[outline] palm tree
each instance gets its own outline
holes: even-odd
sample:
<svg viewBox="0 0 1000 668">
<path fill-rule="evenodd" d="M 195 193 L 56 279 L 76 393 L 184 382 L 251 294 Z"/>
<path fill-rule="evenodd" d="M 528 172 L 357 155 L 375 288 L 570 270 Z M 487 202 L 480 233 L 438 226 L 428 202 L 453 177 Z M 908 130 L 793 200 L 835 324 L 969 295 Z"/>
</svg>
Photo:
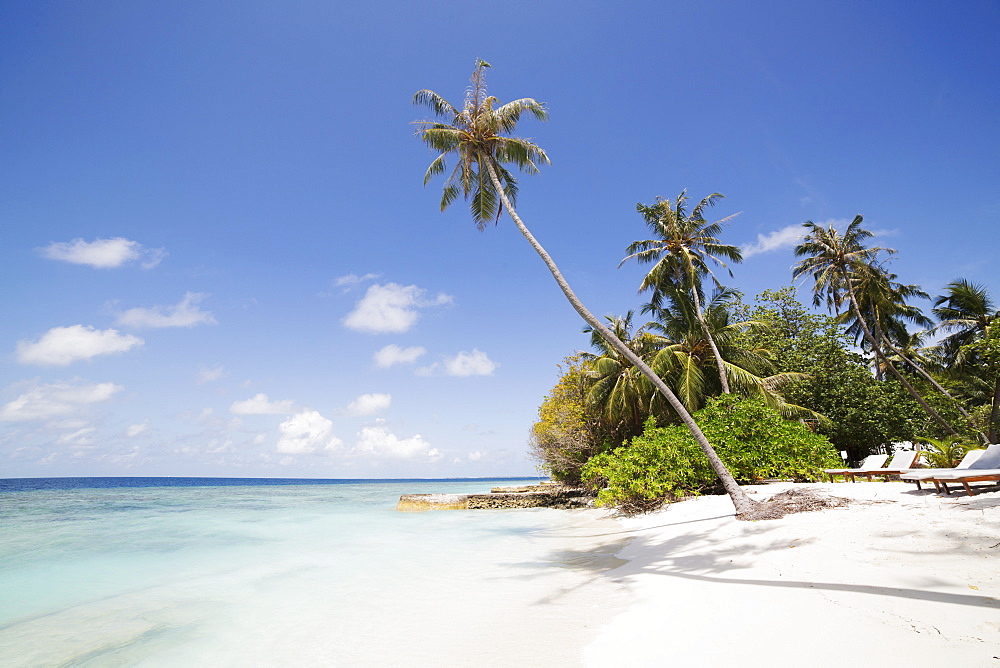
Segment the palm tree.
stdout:
<svg viewBox="0 0 1000 668">
<path fill-rule="evenodd" d="M 958 434 L 916 391 L 908 381 L 887 358 L 882 349 L 882 336 L 875 337 L 862 311 L 856 288 L 866 280 L 870 280 L 877 269 L 877 256 L 882 250 L 894 255 L 895 250 L 878 247 L 866 247 L 863 242 L 874 234 L 861 227 L 864 217 L 857 215 L 842 236 L 831 224 L 827 229 L 808 220 L 802 225 L 809 231 L 801 243 L 794 248 L 795 256 L 804 258 L 793 267 L 793 275 L 795 279 L 810 273 L 814 281 L 814 295 L 813 304 L 817 306 L 825 301 L 829 309 L 835 312 L 847 301 L 856 321 L 876 358 L 907 390 L 929 415 L 953 435 Z"/>
<path fill-rule="evenodd" d="M 439 152 L 425 174 L 425 182 L 446 170 L 445 160 L 449 157 L 457 158 L 457 165 L 445 183 L 441 204 L 443 210 L 461 194 L 470 202 L 473 219 L 480 229 L 489 221 L 497 221 L 504 210 L 543 261 L 576 312 L 613 347 L 635 365 L 665 397 L 681 417 L 703 451 L 733 502 L 737 516 L 749 517 L 756 505 L 738 485 L 694 420 L 670 389 L 650 368 L 581 303 L 550 256 L 526 227 L 515 209 L 516 180 L 504 165 L 510 164 L 527 173 L 537 173 L 539 164 L 550 164 L 545 151 L 529 140 L 511 136 L 522 113 L 530 113 L 540 120 L 547 119 L 547 112 L 542 104 L 530 98 L 523 98 L 501 105 L 496 98 L 487 94 L 484 71 L 490 65 L 480 59 L 476 64 L 462 109 L 457 109 L 441 96 L 430 90 L 419 90 L 414 97 L 414 103 L 428 105 L 441 121 L 422 121 L 417 123 L 417 135 L 433 150 Z"/>
<path fill-rule="evenodd" d="M 906 300 L 915 298 L 931 299 L 918 285 L 898 283 L 896 275 L 888 272 L 881 266 L 869 266 L 860 274 L 855 288 L 860 308 L 881 346 L 895 355 L 887 357 L 890 362 L 901 361 L 926 380 L 937 390 L 953 402 L 958 410 L 968 421 L 972 418 L 959 401 L 946 390 L 915 358 L 920 355 L 913 350 L 914 337 L 907 328 L 907 322 L 927 329 L 934 323 L 918 307 L 908 304 Z M 853 336 L 856 342 L 861 342 L 863 348 L 869 348 L 859 321 L 852 309 L 839 315 L 835 320 L 841 324 L 847 324 L 847 333 Z M 887 368 L 876 358 L 876 377 L 881 380 Z"/>
<path fill-rule="evenodd" d="M 810 410 L 785 402 L 780 389 L 794 381 L 808 378 L 805 374 L 791 372 L 775 374 L 771 351 L 761 348 L 747 348 L 745 334 L 769 328 L 765 322 L 751 320 L 732 322 L 731 307 L 738 294 L 728 289 L 719 289 L 704 308 L 701 320 L 697 319 L 695 303 L 686 292 L 673 292 L 661 307 L 649 303 L 644 310 L 655 315 L 656 321 L 647 324 L 644 328 L 659 340 L 654 341 L 657 351 L 651 365 L 661 377 L 666 379 L 690 412 L 702 408 L 706 398 L 721 393 L 720 377 L 708 371 L 714 366 L 716 349 L 722 359 L 734 391 L 742 395 L 762 398 L 767 405 L 788 418 L 825 419 Z M 715 350 L 710 346 L 703 327 L 704 322 L 716 343 Z"/>
<path fill-rule="evenodd" d="M 881 266 L 870 266 L 858 275 L 855 285 L 855 290 L 861 312 L 864 316 L 870 329 L 876 334 L 880 346 L 891 348 L 896 352 L 897 345 L 905 345 L 910 336 L 906 323 L 928 328 L 933 323 L 918 307 L 906 303 L 908 299 L 918 298 L 929 299 L 928 295 L 916 285 L 905 285 L 896 281 L 897 276 L 888 272 Z M 865 347 L 869 347 L 858 319 L 852 309 L 838 316 L 836 320 L 842 324 L 848 324 L 847 333 L 851 335 Z"/>
<path fill-rule="evenodd" d="M 945 289 L 947 294 L 935 298 L 933 311 L 939 322 L 934 331 L 950 333 L 942 342 L 947 354 L 953 357 L 962 346 L 969 344 L 980 338 L 995 322 L 1000 321 L 1000 313 L 986 287 L 982 285 L 975 284 L 965 279 L 961 279 L 948 284 Z"/>
<path fill-rule="evenodd" d="M 939 369 L 943 368 L 937 355 L 933 355 L 937 347 L 925 347 L 924 343 L 928 332 L 916 332 L 911 334 L 896 347 L 890 341 L 886 340 L 886 345 L 895 354 L 889 358 L 894 362 L 898 360 L 906 364 L 923 377 L 938 391 L 952 401 L 957 409 L 967 421 L 971 428 L 973 424 L 972 417 L 963 405 L 961 401 L 944 387 L 940 383 L 926 368 L 930 367 Z M 990 442 L 986 434 L 977 430 L 980 440 L 986 443 Z"/>
<path fill-rule="evenodd" d="M 631 361 L 622 355 L 613 347 L 593 328 L 587 327 L 583 331 L 591 334 L 591 346 L 598 352 L 581 354 L 582 359 L 590 362 L 589 385 L 586 396 L 589 404 L 599 409 L 611 428 L 613 441 L 621 443 L 642 432 L 644 423 L 648 416 L 658 414 L 660 407 L 657 398 L 663 398 L 656 389 Z M 648 361 L 657 353 L 656 345 L 658 338 L 646 332 L 644 327 L 633 333 L 632 328 L 633 311 L 629 311 L 625 316 L 618 317 L 606 316 L 608 328 L 640 358 Z"/>
<path fill-rule="evenodd" d="M 1000 314 L 986 287 L 962 279 L 946 285 L 946 294 L 935 299 L 933 312 L 940 322 L 934 331 L 949 333 L 938 345 L 952 368 L 974 373 L 981 381 L 992 382 L 991 410 L 988 422 L 988 442 L 997 443 L 997 419 L 1000 415 L 1000 330 L 997 326 L 1000 321 Z"/>
<path fill-rule="evenodd" d="M 637 204 L 636 208 L 656 238 L 633 242 L 626 250 L 627 256 L 620 265 L 633 258 L 642 263 L 654 263 L 653 267 L 643 279 L 639 292 L 649 289 L 653 291 L 651 302 L 655 307 L 660 305 L 666 286 L 671 285 L 676 289 L 683 288 L 690 291 L 695 308 L 695 313 L 714 356 L 723 393 L 731 393 L 723 359 L 705 319 L 700 302 L 702 289 L 701 282 L 706 275 L 711 277 L 717 288 L 722 287 L 707 264 L 708 259 L 729 270 L 722 257 L 737 263 L 742 261 L 742 254 L 738 247 L 721 243 L 717 238 L 724 224 L 738 213 L 711 224 L 704 219 L 704 211 L 725 196 L 714 193 L 702 199 L 689 216 L 685 210 L 686 194 L 684 189 L 673 203 L 669 198 L 658 197 L 652 205 Z"/>
</svg>

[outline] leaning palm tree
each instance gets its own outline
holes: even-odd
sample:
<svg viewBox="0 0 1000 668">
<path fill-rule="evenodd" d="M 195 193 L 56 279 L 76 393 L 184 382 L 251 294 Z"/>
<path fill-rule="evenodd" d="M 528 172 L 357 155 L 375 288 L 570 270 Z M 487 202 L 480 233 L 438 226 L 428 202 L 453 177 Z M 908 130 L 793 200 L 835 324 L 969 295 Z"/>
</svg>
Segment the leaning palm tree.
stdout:
<svg viewBox="0 0 1000 668">
<path fill-rule="evenodd" d="M 433 150 L 439 152 L 425 173 L 425 184 L 435 176 L 446 172 L 446 158 L 453 157 L 458 162 L 445 182 L 441 204 L 443 210 L 461 195 L 469 201 L 474 222 L 481 229 L 490 221 L 496 222 L 505 210 L 518 229 L 544 262 L 567 299 L 580 316 L 612 346 L 635 365 L 665 397 L 692 433 L 733 502 L 738 516 L 749 517 L 756 505 L 736 482 L 694 420 L 670 389 L 641 358 L 622 342 L 581 303 L 552 259 L 524 224 L 514 206 L 517 191 L 516 180 L 505 165 L 509 164 L 527 173 L 537 173 L 539 165 L 550 163 L 544 149 L 527 139 L 511 136 L 522 114 L 529 113 L 539 120 L 546 120 L 547 114 L 544 105 L 531 98 L 524 98 L 503 104 L 487 93 L 484 71 L 490 65 L 480 59 L 476 64 L 462 109 L 458 109 L 437 93 L 429 90 L 417 91 L 413 102 L 428 106 L 441 121 L 418 121 L 417 135 Z"/>
<path fill-rule="evenodd" d="M 875 337 L 862 310 L 856 289 L 877 270 L 877 255 L 883 251 L 893 254 L 895 250 L 878 247 L 865 247 L 864 241 L 873 236 L 872 232 L 861 227 L 863 216 L 857 215 L 842 236 L 832 225 L 826 228 L 807 220 L 803 225 L 808 231 L 801 244 L 797 245 L 794 250 L 795 256 L 804 258 L 793 267 L 793 277 L 797 279 L 804 275 L 811 275 L 814 281 L 814 295 L 813 304 L 817 306 L 825 301 L 829 309 L 837 312 L 846 302 L 878 362 L 896 378 L 930 416 L 952 435 L 958 434 L 920 395 L 884 354 L 881 336 Z"/>
<path fill-rule="evenodd" d="M 884 350 L 892 352 L 885 354 L 889 362 L 901 361 L 926 380 L 939 392 L 952 401 L 957 409 L 967 420 L 971 420 L 971 416 L 957 399 L 934 378 L 916 359 L 920 355 L 913 348 L 914 336 L 919 340 L 920 335 L 913 335 L 908 330 L 907 323 L 928 328 L 934 323 L 919 308 L 907 303 L 910 298 L 929 299 L 929 295 L 916 285 L 899 283 L 895 274 L 890 273 L 881 266 L 869 266 L 859 274 L 855 289 L 861 311 L 867 320 L 868 325 Z M 836 317 L 836 322 L 847 325 L 847 332 L 866 349 L 870 349 L 858 319 L 853 310 L 848 310 Z M 876 377 L 881 380 L 887 368 L 876 358 Z"/>
<path fill-rule="evenodd" d="M 916 285 L 905 285 L 898 282 L 895 274 L 890 273 L 880 266 L 871 266 L 857 276 L 855 291 L 861 312 L 866 319 L 869 327 L 879 340 L 879 344 L 898 353 L 897 346 L 904 345 L 910 339 L 907 323 L 926 328 L 932 326 L 932 321 L 917 307 L 907 303 L 910 298 L 929 299 L 928 295 Z M 847 333 L 864 347 L 869 347 L 857 317 L 852 309 L 835 318 L 839 323 L 847 325 Z"/>
<path fill-rule="evenodd" d="M 951 369 L 966 372 L 977 377 L 978 383 L 989 397 L 988 402 L 991 406 L 988 422 L 988 442 L 996 443 L 998 435 L 997 422 L 1000 417 L 1000 358 L 1000 314 L 986 287 L 962 279 L 946 285 L 946 293 L 935 300 L 933 312 L 940 322 L 934 331 L 949 334 L 938 345 Z"/>
<path fill-rule="evenodd" d="M 724 244 L 717 238 L 726 222 L 734 218 L 736 214 L 712 223 L 705 221 L 704 211 L 725 196 L 714 193 L 702 199 L 689 215 L 685 210 L 686 194 L 684 189 L 673 203 L 669 198 L 658 197 L 652 205 L 637 204 L 636 208 L 656 238 L 633 242 L 626 250 L 627 255 L 620 265 L 633 258 L 642 263 L 650 263 L 654 265 L 644 278 L 638 291 L 652 290 L 651 304 L 659 306 L 668 286 L 675 290 L 683 288 L 690 291 L 697 318 L 713 353 L 723 393 L 731 393 L 723 359 L 704 316 L 701 304 L 702 278 L 710 276 L 718 289 L 721 285 L 708 265 L 709 260 L 729 270 L 722 257 L 737 263 L 743 261 L 739 247 Z"/>
<path fill-rule="evenodd" d="M 660 412 L 658 399 L 663 397 L 634 364 L 606 341 L 599 332 L 587 326 L 583 331 L 591 334 L 591 346 L 596 352 L 584 352 L 580 357 L 590 363 L 588 377 L 587 402 L 600 412 L 611 428 L 615 443 L 623 442 L 641 433 L 645 419 Z M 644 326 L 633 333 L 632 328 L 633 311 L 621 316 L 606 316 L 607 325 L 617 339 L 623 342 L 639 357 L 648 362 L 656 354 L 658 338 L 648 333 Z"/>
<path fill-rule="evenodd" d="M 872 265 L 859 274 L 855 289 L 861 311 L 867 319 L 869 327 L 885 352 L 886 363 L 901 362 L 923 378 L 936 390 L 949 399 L 971 426 L 972 418 L 960 401 L 938 382 L 918 361 L 919 354 L 914 348 L 914 338 L 919 341 L 921 334 L 910 334 L 906 323 L 929 328 L 933 323 L 919 308 L 907 303 L 908 298 L 929 299 L 929 295 L 916 285 L 898 283 L 896 275 L 888 272 L 881 266 Z M 842 324 L 848 324 L 847 331 L 865 349 L 870 349 L 858 320 L 852 309 L 837 316 L 836 321 Z M 876 377 L 881 381 L 888 367 L 876 357 L 875 361 Z M 986 439 L 986 434 L 979 434 L 982 439 Z"/>
</svg>

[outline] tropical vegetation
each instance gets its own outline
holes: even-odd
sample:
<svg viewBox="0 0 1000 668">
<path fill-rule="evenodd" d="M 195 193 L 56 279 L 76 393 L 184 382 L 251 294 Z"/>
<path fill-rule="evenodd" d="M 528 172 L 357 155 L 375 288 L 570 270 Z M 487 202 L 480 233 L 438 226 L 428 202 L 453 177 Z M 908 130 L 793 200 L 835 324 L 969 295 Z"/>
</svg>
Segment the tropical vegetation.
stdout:
<svg viewBox="0 0 1000 668">
<path fill-rule="evenodd" d="M 742 484 L 775 478 L 809 481 L 821 480 L 824 468 L 839 465 L 840 457 L 827 439 L 814 433 L 802 423 L 784 419 L 761 400 L 721 395 L 693 415 L 713 443 L 725 463 Z M 628 513 L 652 510 L 667 501 L 715 490 L 716 481 L 687 431 L 675 425 L 657 427 L 654 418 L 650 418 L 642 434 L 632 439 L 629 444 L 592 457 L 582 469 L 583 482 L 598 490 L 597 502 L 602 505 L 613 505 Z"/>
<path fill-rule="evenodd" d="M 790 278 L 808 282 L 815 311 L 800 304 L 793 286 L 764 291 L 749 305 L 737 289 L 723 284 L 715 272 L 742 262 L 741 250 L 722 239 L 731 215 L 710 223 L 705 216 L 724 196 L 713 192 L 689 210 L 687 192 L 634 207 L 649 234 L 627 246 L 619 268 L 633 260 L 648 267 L 637 288 L 649 300 L 617 315 L 599 318 L 584 307 L 553 260 L 525 225 L 515 206 L 518 187 L 515 171 L 533 174 L 550 161 L 541 146 L 513 134 L 523 114 L 545 121 L 548 110 L 533 98 L 523 98 L 503 104 L 486 92 L 485 71 L 490 65 L 479 60 L 461 108 L 431 90 L 419 90 L 413 102 L 430 107 L 437 119 L 417 122 L 417 136 L 437 154 L 426 171 L 424 183 L 446 173 L 440 205 L 443 210 L 461 197 L 468 201 L 474 224 L 482 230 L 506 213 L 546 265 L 564 295 L 585 322 L 590 346 L 565 358 L 558 382 L 543 400 L 530 436 L 531 455 L 556 480 L 595 487 L 601 500 L 636 512 L 675 498 L 720 489 L 730 495 L 739 516 L 751 517 L 755 506 L 740 485 L 767 478 L 816 479 L 823 468 L 891 449 L 899 441 L 924 442 L 928 460 L 952 462 L 976 443 L 996 442 L 1000 422 L 1000 313 L 987 288 L 959 278 L 935 298 L 889 270 L 896 251 L 869 243 L 874 236 L 859 214 L 843 230 L 806 221 Z M 934 300 L 928 312 L 919 303 Z"/>
</svg>

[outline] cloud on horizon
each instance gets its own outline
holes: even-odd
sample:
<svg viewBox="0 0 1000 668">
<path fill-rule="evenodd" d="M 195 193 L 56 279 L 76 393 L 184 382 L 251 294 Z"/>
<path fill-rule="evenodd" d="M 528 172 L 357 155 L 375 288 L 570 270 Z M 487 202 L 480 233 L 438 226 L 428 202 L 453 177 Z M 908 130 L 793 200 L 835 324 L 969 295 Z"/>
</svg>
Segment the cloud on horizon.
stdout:
<svg viewBox="0 0 1000 668">
<path fill-rule="evenodd" d="M 365 295 L 341 322 L 348 328 L 360 332 L 377 334 L 386 333 L 402 333 L 407 331 L 416 323 L 420 315 L 418 310 L 451 303 L 454 297 L 441 292 L 432 299 L 425 298 L 426 290 L 415 285 L 405 286 L 394 283 L 388 283 L 384 285 L 377 284 L 369 287 Z"/>
<path fill-rule="evenodd" d="M 390 431 L 383 421 L 379 420 L 374 426 L 364 427 L 358 434 L 358 440 L 352 452 L 358 455 L 366 455 L 380 458 L 401 459 L 421 459 L 427 461 L 435 461 L 441 458 L 442 454 L 438 449 L 434 448 L 418 434 L 409 438 L 401 439 Z"/>
<path fill-rule="evenodd" d="M 120 314 L 117 319 L 117 324 L 137 328 L 193 327 L 202 324 L 218 324 L 210 312 L 201 310 L 198 304 L 209 295 L 202 293 L 186 292 L 180 303 L 172 306 L 156 306 L 148 308 L 136 308 L 130 309 Z"/>
<path fill-rule="evenodd" d="M 302 454 L 330 454 L 340 449 L 344 443 L 332 434 L 333 423 L 316 411 L 304 411 L 290 417 L 279 425 L 280 437 L 276 447 L 278 453 L 293 455 Z"/>
<path fill-rule="evenodd" d="M 36 385 L 15 399 L 0 407 L 0 421 L 21 422 L 45 420 L 74 414 L 91 405 L 108 401 L 124 388 L 111 382 L 92 384 L 75 384 L 58 382 L 53 384 Z"/>
<path fill-rule="evenodd" d="M 68 242 L 53 242 L 48 246 L 37 249 L 45 258 L 90 266 L 96 268 L 116 268 L 130 262 L 138 261 L 143 269 L 150 269 L 158 265 L 167 254 L 163 249 L 146 249 L 140 243 L 121 237 L 106 239 L 96 239 L 89 243 L 80 238 Z"/>
<path fill-rule="evenodd" d="M 19 363 L 43 366 L 67 366 L 77 361 L 90 359 L 97 356 L 125 352 L 142 345 L 144 340 L 136 336 L 122 334 L 116 329 L 100 330 L 79 324 L 74 326 L 52 328 L 36 341 L 19 341 L 16 348 L 16 358 Z"/>
</svg>

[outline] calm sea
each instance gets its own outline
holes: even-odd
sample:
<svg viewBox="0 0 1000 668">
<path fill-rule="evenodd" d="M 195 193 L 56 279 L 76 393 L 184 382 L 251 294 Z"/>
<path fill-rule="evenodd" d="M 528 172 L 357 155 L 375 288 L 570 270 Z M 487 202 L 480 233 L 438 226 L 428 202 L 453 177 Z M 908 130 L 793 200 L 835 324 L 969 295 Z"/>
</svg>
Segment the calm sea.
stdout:
<svg viewBox="0 0 1000 668">
<path fill-rule="evenodd" d="M 396 512 L 393 508 L 401 493 L 479 493 L 521 479 L 368 481 L 346 480 L 159 478 L 0 479 L 0 666 L 304 666 L 486 666 L 527 665 L 557 642 L 568 665 L 577 665 L 577 653 L 626 602 L 622 588 L 604 574 L 617 564 L 613 555 L 624 545 L 618 524 L 597 512 L 551 510 Z"/>
</svg>

